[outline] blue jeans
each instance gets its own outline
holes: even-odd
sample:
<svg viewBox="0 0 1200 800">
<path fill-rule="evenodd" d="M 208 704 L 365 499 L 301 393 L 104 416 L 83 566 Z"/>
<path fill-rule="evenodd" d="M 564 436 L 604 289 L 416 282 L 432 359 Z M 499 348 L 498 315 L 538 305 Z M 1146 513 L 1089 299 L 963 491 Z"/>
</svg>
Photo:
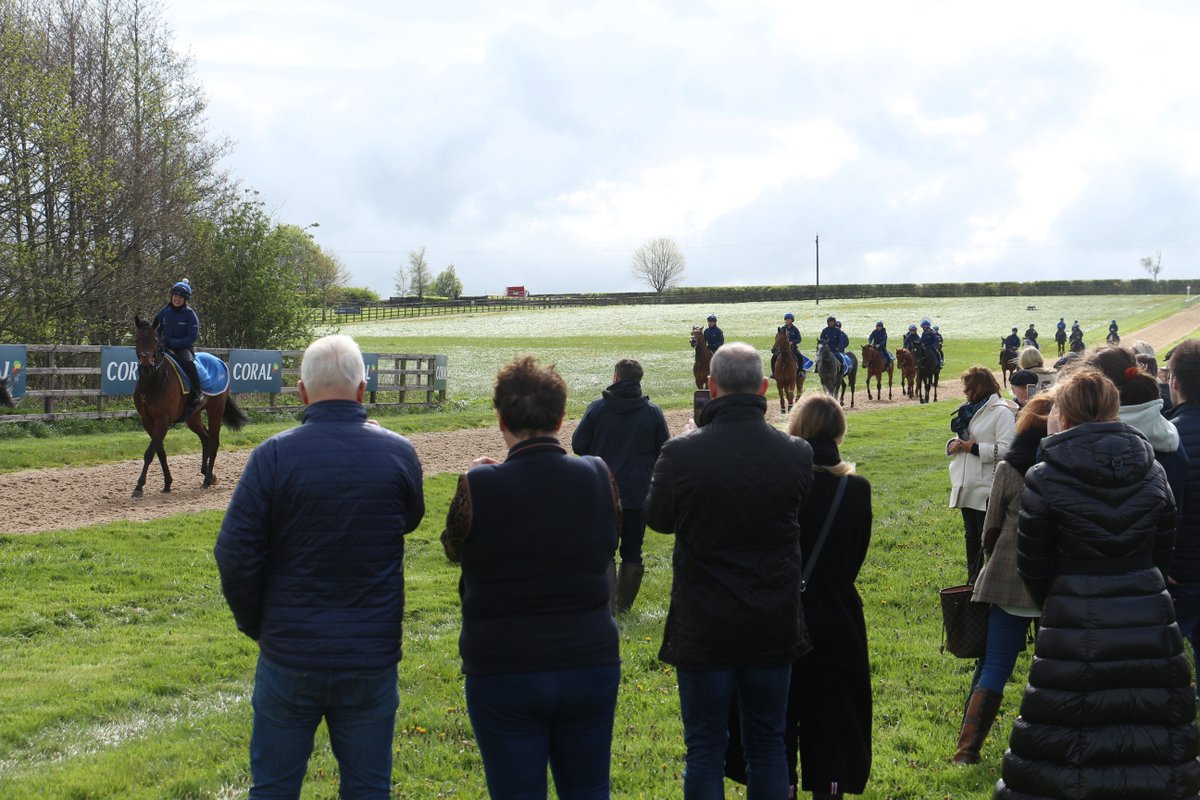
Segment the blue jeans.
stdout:
<svg viewBox="0 0 1200 800">
<path fill-rule="evenodd" d="M 619 549 L 621 564 L 639 564 L 643 563 L 642 549 L 646 525 L 642 509 L 623 509 Z"/>
<path fill-rule="evenodd" d="M 314 734 L 323 716 L 327 722 L 331 745 L 340 769 L 340 797 L 345 798 L 387 798 L 391 797 L 393 737 L 398 700 L 397 666 L 369 672 L 293 670 L 273 663 L 260 654 L 252 700 L 254 719 L 250 748 L 251 770 L 254 784 L 249 793 L 249 798 L 298 798 L 313 746 Z"/>
<path fill-rule="evenodd" d="M 465 687 L 467 708 L 483 762 L 489 794 L 492 800 L 544 800 L 547 796 L 546 768 L 549 762 L 559 800 L 608 800 L 610 793 L 610 768 L 612 735 L 620 671 L 619 664 L 563 670 L 493 675 L 466 675 Z"/>
<path fill-rule="evenodd" d="M 1003 693 L 1004 688 L 1014 669 L 1019 653 L 1023 651 L 1027 634 L 1032 618 L 1011 615 L 998 606 L 992 605 L 989 614 L 985 656 L 978 685 L 992 691 Z"/>
<path fill-rule="evenodd" d="M 785 721 L 792 664 L 773 667 L 741 667 L 719 670 L 695 670 L 679 668 L 677 672 L 685 743 L 687 748 L 684 787 L 684 800 L 724 800 L 724 763 L 728 740 L 729 710 L 735 694 L 739 704 L 749 800 L 774 800 L 788 797 L 788 772 L 784 740 Z"/>
</svg>

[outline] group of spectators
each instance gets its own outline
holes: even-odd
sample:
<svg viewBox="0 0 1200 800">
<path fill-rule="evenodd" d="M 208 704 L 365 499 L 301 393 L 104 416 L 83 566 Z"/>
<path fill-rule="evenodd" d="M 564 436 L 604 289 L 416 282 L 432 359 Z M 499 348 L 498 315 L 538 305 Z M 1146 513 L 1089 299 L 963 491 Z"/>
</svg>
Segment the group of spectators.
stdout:
<svg viewBox="0 0 1200 800">
<path fill-rule="evenodd" d="M 588 409 L 572 437 L 573 456 L 558 439 L 566 408 L 566 383 L 554 368 L 520 357 L 498 372 L 492 399 L 508 453 L 503 462 L 480 456 L 459 480 L 441 539 L 447 558 L 461 565 L 462 628 L 459 642 L 468 712 L 492 798 L 546 797 L 548 767 L 560 799 L 607 798 L 621 659 L 615 617 L 633 605 L 643 573 L 641 547 L 645 526 L 675 536 L 671 596 L 659 657 L 676 668 L 686 751 L 684 797 L 722 797 L 726 774 L 747 784 L 750 798 L 788 798 L 803 788 L 819 799 L 863 792 L 871 763 L 871 692 L 865 623 L 855 581 L 870 542 L 871 487 L 839 453 L 847 425 L 837 402 L 812 394 L 795 405 L 785 433 L 767 422 L 762 356 L 751 345 L 723 345 L 711 360 L 710 401 L 682 434 L 669 440 L 662 412 L 641 393 L 642 368 L 629 358 L 615 364 L 612 383 Z M 339 765 L 342 797 L 390 797 L 404 590 L 404 537 L 425 514 L 420 465 L 410 442 L 366 419 L 362 355 L 352 339 L 337 334 L 315 341 L 304 354 L 298 388 L 306 407 L 302 425 L 266 440 L 252 454 L 229 505 L 214 551 L 223 589 L 239 629 L 259 644 L 250 753 L 253 797 L 298 797 L 318 724 L 324 718 Z"/>
<path fill-rule="evenodd" d="M 951 505 L 963 511 L 967 571 L 975 602 L 990 604 L 986 652 L 973 674 L 954 757 L 955 763 L 973 764 L 1000 709 L 1003 690 L 1026 643 L 1031 623 L 1038 622 L 1033 665 L 993 797 L 1007 799 L 1097 797 L 1193 798 L 1200 792 L 1200 737 L 1197 733 L 1194 677 L 1182 641 L 1187 638 L 1195 649 L 1200 620 L 1200 453 L 1200 340 L 1188 340 L 1173 349 L 1159 382 L 1135 350 L 1112 345 L 1087 353 L 1051 370 L 1032 347 L 1020 352 L 1022 370 L 1013 375 L 1015 404 L 1002 399 L 991 371 L 975 366 L 961 376 L 966 400 L 952 420 Z M 1174 406 L 1168 411 L 1162 386 L 1166 386 Z"/>
</svg>

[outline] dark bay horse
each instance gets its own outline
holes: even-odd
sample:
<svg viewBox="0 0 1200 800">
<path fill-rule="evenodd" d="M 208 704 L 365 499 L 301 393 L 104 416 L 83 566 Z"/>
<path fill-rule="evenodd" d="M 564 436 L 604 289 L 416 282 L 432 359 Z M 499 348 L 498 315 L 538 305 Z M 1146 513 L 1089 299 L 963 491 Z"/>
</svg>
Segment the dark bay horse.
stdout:
<svg viewBox="0 0 1200 800">
<path fill-rule="evenodd" d="M 1069 350 L 1073 353 L 1082 352 L 1086 347 L 1081 334 L 1079 337 L 1073 337 L 1070 339 Z"/>
<path fill-rule="evenodd" d="M 940 378 L 940 371 L 941 367 L 938 362 L 937 354 L 927 349 L 918 342 L 911 347 L 918 371 L 917 382 L 917 394 L 920 403 L 924 404 L 930 402 L 930 394 L 931 388 L 934 402 L 938 401 L 937 385 Z"/>
<path fill-rule="evenodd" d="M 849 371 L 844 369 L 840 359 L 833 355 L 825 343 L 821 342 L 818 346 L 816 364 L 816 368 L 823 388 L 829 395 L 838 399 L 840 404 L 844 405 L 845 392 L 848 384 L 851 398 L 851 408 L 854 408 L 854 396 L 858 364 L 857 357 L 852 353 L 846 354 L 851 363 Z"/>
<path fill-rule="evenodd" d="M 780 411 L 781 415 L 789 413 L 793 406 L 795 398 L 802 392 L 803 384 L 802 372 L 793 352 L 792 344 L 784 327 L 777 327 L 777 332 L 772 350 L 777 354 L 773 368 L 772 375 L 776 383 L 780 401 Z M 799 391 L 796 390 L 799 382 Z"/>
<path fill-rule="evenodd" d="M 1055 335 L 1055 341 L 1057 345 L 1057 351 L 1059 356 L 1064 356 L 1067 339 L 1067 335 L 1065 329 L 1057 329 Z"/>
<path fill-rule="evenodd" d="M 1002 385 L 1007 387 L 1007 380 L 1009 375 L 1018 369 L 1018 351 L 1014 349 L 1004 346 L 1004 338 L 1001 338 L 1002 348 L 999 355 L 999 364 L 1002 374 Z"/>
<path fill-rule="evenodd" d="M 690 340 L 690 344 L 694 351 L 694 357 L 693 372 L 697 390 L 707 389 L 712 353 L 708 348 L 703 335 L 703 330 L 699 327 L 693 327 Z"/>
<path fill-rule="evenodd" d="M 892 391 L 894 364 L 888 361 L 875 345 L 868 344 L 862 347 L 863 354 L 861 363 L 867 372 L 866 385 L 868 399 L 872 399 L 870 388 L 870 382 L 873 377 L 876 381 L 878 398 L 882 400 L 881 380 L 882 374 L 886 372 L 889 379 L 889 400 L 892 400 Z"/>
<path fill-rule="evenodd" d="M 918 370 L 916 360 L 912 352 L 907 348 L 899 348 L 896 352 L 896 364 L 901 373 L 902 394 L 906 394 L 910 399 L 914 399 Z"/>
<path fill-rule="evenodd" d="M 134 392 L 135 405 L 151 441 L 144 454 L 143 468 L 132 497 L 142 497 L 149 465 L 157 454 L 164 476 L 163 492 L 169 492 L 172 482 L 163 442 L 167 433 L 184 412 L 188 394 L 183 390 L 178 369 L 167 359 L 162 345 L 161 330 L 157 320 L 152 324 L 135 316 L 135 345 L 138 361 L 138 378 Z M 195 410 L 186 420 L 188 427 L 196 433 L 202 443 L 202 461 L 201 472 L 204 476 L 203 486 L 207 488 L 217 482 L 213 469 L 223 422 L 238 431 L 249 419 L 236 404 L 227 389 L 220 394 L 206 395 L 204 404 Z M 207 410 L 207 429 L 202 422 L 201 411 Z"/>
</svg>

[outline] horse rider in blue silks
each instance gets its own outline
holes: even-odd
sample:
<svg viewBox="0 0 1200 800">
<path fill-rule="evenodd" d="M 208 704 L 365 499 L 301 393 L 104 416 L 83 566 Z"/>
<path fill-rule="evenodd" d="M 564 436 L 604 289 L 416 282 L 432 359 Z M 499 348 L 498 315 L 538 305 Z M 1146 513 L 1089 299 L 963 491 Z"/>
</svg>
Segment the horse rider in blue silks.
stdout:
<svg viewBox="0 0 1200 800">
<path fill-rule="evenodd" d="M 836 355 L 841 365 L 841 371 L 845 372 L 850 369 L 844 352 L 849 343 L 848 337 L 841 329 L 835 317 L 831 315 L 827 319 L 827 325 L 819 335 L 819 342 L 824 342 L 832 355 Z"/>
<path fill-rule="evenodd" d="M 1071 342 L 1076 340 L 1083 341 L 1083 333 L 1078 320 L 1074 320 L 1072 324 L 1069 339 Z"/>
<path fill-rule="evenodd" d="M 1060 317 L 1060 319 L 1056 325 L 1057 330 L 1065 331 L 1067 327 L 1064 318 Z"/>
<path fill-rule="evenodd" d="M 1038 343 L 1038 334 L 1032 321 L 1024 334 L 1025 344 L 1040 350 L 1040 347 Z"/>
<path fill-rule="evenodd" d="M 173 285 L 170 291 L 170 302 L 160 310 L 156 318 L 161 328 L 161 333 L 166 351 L 173 356 L 189 380 L 190 391 L 181 420 L 186 420 L 202 403 L 200 381 L 195 364 L 194 345 L 199 333 L 199 317 L 188 304 L 193 291 L 188 280 L 185 278 Z"/>
<path fill-rule="evenodd" d="M 1009 336 L 1005 338 L 1003 343 L 1005 348 L 1011 350 L 1019 350 L 1021 345 L 1021 341 L 1017 334 L 1017 328 L 1013 327 Z"/>
<path fill-rule="evenodd" d="M 931 322 L 927 319 L 922 319 L 921 324 L 922 332 L 920 338 L 920 342 L 925 349 L 934 353 L 938 364 L 939 370 L 944 364 L 944 357 L 941 348 L 941 337 L 939 333 L 931 329 Z"/>
<path fill-rule="evenodd" d="M 792 347 L 792 352 L 797 365 L 797 376 L 811 368 L 812 364 L 811 360 L 799 352 L 798 345 L 802 342 L 802 337 L 798 329 L 794 324 L 794 314 L 789 312 L 784 315 L 784 328 Z M 778 354 L 773 352 L 771 360 L 772 373 Z"/>
<path fill-rule="evenodd" d="M 910 324 L 904 337 L 902 343 L 904 349 L 910 349 L 916 344 L 920 342 L 920 335 L 916 324 Z"/>
<path fill-rule="evenodd" d="M 707 316 L 707 326 L 704 330 L 703 334 L 705 342 L 710 352 L 715 353 L 718 348 L 724 343 L 723 331 L 717 325 L 717 318 L 713 313 Z"/>
<path fill-rule="evenodd" d="M 1108 330 L 1109 331 L 1108 338 L 1109 342 L 1119 342 L 1118 324 L 1114 318 L 1110 323 Z"/>
<path fill-rule="evenodd" d="M 936 339 L 938 352 L 940 353 L 943 351 L 943 337 L 940 333 L 939 326 L 933 324 L 932 330 Z"/>
<path fill-rule="evenodd" d="M 884 324 L 881 320 L 876 322 L 875 329 L 868 335 L 868 344 L 873 346 L 883 354 L 887 367 L 891 368 L 894 358 L 892 354 L 887 350 L 887 343 L 888 335 Z"/>
</svg>

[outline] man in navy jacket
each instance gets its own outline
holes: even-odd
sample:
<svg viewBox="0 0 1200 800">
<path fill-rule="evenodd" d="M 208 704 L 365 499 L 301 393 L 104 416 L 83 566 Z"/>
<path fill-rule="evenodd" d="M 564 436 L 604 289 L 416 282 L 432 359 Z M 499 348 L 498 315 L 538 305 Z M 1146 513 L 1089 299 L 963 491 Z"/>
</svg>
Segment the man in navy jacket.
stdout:
<svg viewBox="0 0 1200 800">
<path fill-rule="evenodd" d="M 1179 432 L 1181 446 L 1187 454 L 1187 490 L 1180 504 L 1180 520 L 1177 528 L 1174 553 L 1168 576 L 1168 588 L 1174 598 L 1177 621 L 1182 634 L 1190 641 L 1195 652 L 1200 632 L 1200 339 L 1187 339 L 1171 351 L 1169 360 L 1171 396 L 1174 403 L 1168 416 Z"/>
<path fill-rule="evenodd" d="M 315 341 L 304 353 L 298 390 L 306 408 L 302 425 L 269 438 L 255 449 L 233 494 L 214 549 L 223 590 L 239 629 L 260 645 L 253 697 L 254 716 L 250 755 L 253 784 L 249 797 L 299 797 L 318 722 L 324 717 L 339 765 L 343 797 L 389 797 L 404 603 L 404 535 L 417 527 L 424 514 L 421 466 L 410 441 L 369 421 L 362 403 L 366 384 L 361 351 L 351 337 L 336 334 Z"/>
</svg>

